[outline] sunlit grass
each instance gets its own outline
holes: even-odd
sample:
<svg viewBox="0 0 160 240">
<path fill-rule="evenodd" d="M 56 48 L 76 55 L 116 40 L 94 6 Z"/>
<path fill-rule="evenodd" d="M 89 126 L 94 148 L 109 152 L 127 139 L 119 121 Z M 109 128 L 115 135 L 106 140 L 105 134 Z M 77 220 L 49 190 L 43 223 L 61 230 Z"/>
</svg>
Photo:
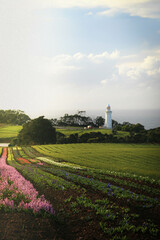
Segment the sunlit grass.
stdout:
<svg viewBox="0 0 160 240">
<path fill-rule="evenodd" d="M 67 144 L 36 146 L 32 146 L 37 150 L 42 153 L 51 157 L 64 160 L 73 163 L 83 166 L 99 169 L 105 170 L 126 172 L 135 174 L 139 175 L 148 176 L 156 178 L 160 178 L 160 145 L 134 144 L 113 144 L 103 143 L 105 144 L 99 143 L 93 144 Z"/>
<path fill-rule="evenodd" d="M 22 129 L 22 126 L 8 125 L 2 125 L 1 123 L 0 128 L 0 138 L 9 138 L 16 137 L 21 129 Z"/>
<path fill-rule="evenodd" d="M 112 130 L 108 129 L 87 129 L 79 128 L 75 129 L 77 128 L 73 129 L 63 128 L 61 129 L 57 128 L 56 131 L 59 132 L 63 133 L 64 134 L 68 137 L 71 134 L 75 134 L 77 133 L 80 137 L 83 134 L 87 133 L 96 132 L 101 132 L 103 134 L 112 134 Z M 129 132 L 119 131 L 118 130 L 116 136 L 118 137 L 122 137 L 130 135 L 129 134 Z"/>
</svg>

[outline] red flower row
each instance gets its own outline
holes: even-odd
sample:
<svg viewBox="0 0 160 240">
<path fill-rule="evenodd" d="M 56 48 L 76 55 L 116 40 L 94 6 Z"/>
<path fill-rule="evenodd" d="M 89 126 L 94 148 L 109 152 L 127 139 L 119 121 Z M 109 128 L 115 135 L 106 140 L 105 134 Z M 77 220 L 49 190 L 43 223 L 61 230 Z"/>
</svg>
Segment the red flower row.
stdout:
<svg viewBox="0 0 160 240">
<path fill-rule="evenodd" d="M 17 158 L 18 161 L 22 164 L 30 164 L 31 162 L 26 159 L 22 158 Z"/>
</svg>

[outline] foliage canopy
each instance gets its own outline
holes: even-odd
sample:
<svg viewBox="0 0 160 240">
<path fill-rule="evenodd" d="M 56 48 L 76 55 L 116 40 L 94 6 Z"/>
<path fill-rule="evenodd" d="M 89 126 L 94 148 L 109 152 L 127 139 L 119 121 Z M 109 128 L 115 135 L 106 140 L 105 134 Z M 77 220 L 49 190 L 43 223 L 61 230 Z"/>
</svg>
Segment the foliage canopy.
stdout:
<svg viewBox="0 0 160 240">
<path fill-rule="evenodd" d="M 36 144 L 43 144 L 56 143 L 56 131 L 54 127 L 52 125 L 51 121 L 47 119 L 44 119 L 44 116 L 41 116 L 26 123 L 25 123 L 16 140 L 18 142 L 16 143 L 21 145 Z M 11 145 L 14 145 L 15 143 L 16 142 L 11 142 Z"/>
<path fill-rule="evenodd" d="M 0 123 L 11 124 L 21 125 L 25 123 L 29 120 L 30 120 L 30 117 L 23 112 L 24 111 L 18 110 L 0 110 Z"/>
</svg>

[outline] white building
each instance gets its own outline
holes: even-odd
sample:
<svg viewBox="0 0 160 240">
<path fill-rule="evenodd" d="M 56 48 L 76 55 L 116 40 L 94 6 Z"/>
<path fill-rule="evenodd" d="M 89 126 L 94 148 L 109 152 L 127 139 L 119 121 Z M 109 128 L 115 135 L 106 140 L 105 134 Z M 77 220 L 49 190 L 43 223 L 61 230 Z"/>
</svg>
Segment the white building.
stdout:
<svg viewBox="0 0 160 240">
<path fill-rule="evenodd" d="M 107 108 L 106 106 L 105 115 L 105 123 L 104 127 L 108 129 L 112 129 L 112 113 L 110 105 L 108 104 Z"/>
</svg>

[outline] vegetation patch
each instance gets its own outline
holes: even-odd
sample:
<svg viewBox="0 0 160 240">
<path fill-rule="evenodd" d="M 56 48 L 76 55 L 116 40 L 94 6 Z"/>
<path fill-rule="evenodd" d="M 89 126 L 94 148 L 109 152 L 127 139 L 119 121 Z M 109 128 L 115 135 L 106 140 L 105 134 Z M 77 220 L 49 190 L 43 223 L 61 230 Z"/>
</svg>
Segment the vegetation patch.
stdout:
<svg viewBox="0 0 160 240">
<path fill-rule="evenodd" d="M 43 193 L 54 207 L 55 212 L 54 221 L 52 222 L 47 218 L 44 220 L 55 230 L 56 225 L 55 237 L 60 240 L 65 239 L 82 239 L 86 240 L 91 239 L 101 240 L 108 239 L 130 239 L 134 240 L 139 239 L 145 240 L 148 239 L 155 240 L 160 238 L 160 227 L 159 223 L 160 205 L 159 177 L 155 178 L 139 174 L 138 169 L 134 174 L 126 171 L 117 171 L 109 170 L 107 165 L 102 169 L 95 167 L 94 162 L 90 163 L 98 149 L 99 145 L 93 143 L 94 148 L 89 148 L 92 144 L 79 144 L 79 153 L 75 154 L 77 143 L 70 145 L 66 145 L 68 148 L 68 152 L 65 151 L 64 145 L 48 145 L 29 147 L 17 147 L 9 148 L 8 153 L 7 163 L 15 169 L 35 186 L 38 192 L 38 199 Z M 154 151 L 158 151 L 159 147 L 150 145 L 151 146 L 130 145 L 124 149 L 124 145 L 104 144 L 104 147 L 109 150 L 113 162 L 115 157 L 113 153 L 116 152 L 116 146 L 118 152 L 123 151 L 126 155 L 125 161 L 130 163 L 130 159 L 134 162 L 134 153 L 136 157 L 141 153 L 141 157 L 138 162 L 140 164 L 142 156 L 145 152 L 144 149 L 152 149 L 153 154 L 155 159 Z M 101 152 L 99 158 L 103 159 L 102 163 L 105 163 L 106 150 Z M 31 162 L 23 164 L 19 160 L 21 157 Z M 47 227 L 46 230 L 46 239 L 50 239 L 53 234 L 47 235 Z M 82 161 L 84 152 L 86 155 L 86 161 Z M 84 167 L 78 168 L 73 168 L 78 164 Z M 133 155 L 132 158 L 128 158 L 131 151 Z M 83 151 L 87 149 L 88 155 Z M 9 191 L 7 196 L 11 198 Z M 32 162 L 28 159 L 37 160 Z M 142 151 L 137 151 L 141 149 L 142 147 Z"/>
</svg>

